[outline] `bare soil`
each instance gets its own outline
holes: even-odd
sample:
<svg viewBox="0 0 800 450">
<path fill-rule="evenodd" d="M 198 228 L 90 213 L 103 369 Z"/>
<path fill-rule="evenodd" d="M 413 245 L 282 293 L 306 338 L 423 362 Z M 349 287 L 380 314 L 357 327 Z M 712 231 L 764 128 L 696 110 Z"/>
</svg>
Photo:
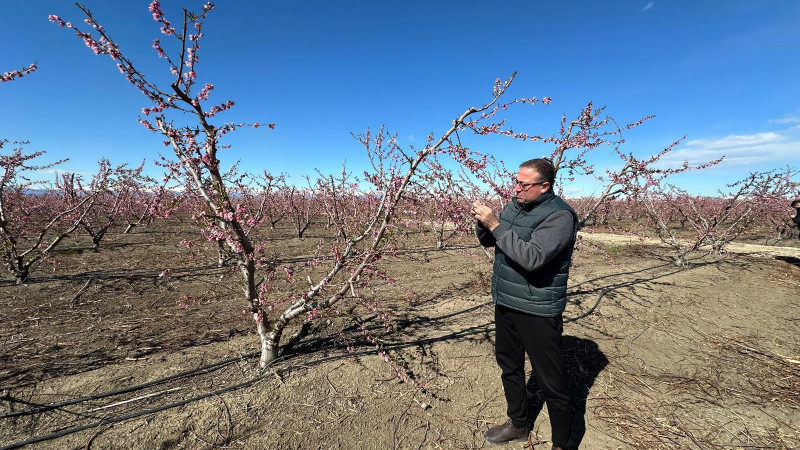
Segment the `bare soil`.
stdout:
<svg viewBox="0 0 800 450">
<path fill-rule="evenodd" d="M 69 448 L 437 449 L 484 448 L 483 432 L 505 420 L 505 403 L 493 351 L 493 309 L 489 295 L 490 263 L 469 236 L 445 250 L 435 250 L 433 237 L 412 236 L 398 256 L 385 259 L 384 269 L 397 283 L 378 283 L 359 304 L 350 303 L 310 324 L 309 335 L 299 335 L 268 370 L 257 369 L 257 340 L 237 287 L 237 270 L 217 267 L 210 245 L 190 262 L 180 240 L 195 237 L 191 227 L 175 221 L 157 223 L 129 234 L 113 233 L 93 253 L 83 238 L 73 239 L 57 257 L 59 265 L 42 265 L 23 286 L 6 277 L 0 283 L 0 447 Z M 584 234 L 589 245 L 579 246 L 571 276 L 564 337 L 565 360 L 575 408 L 574 437 L 581 449 L 800 448 L 800 264 L 800 251 L 792 242 L 782 247 L 735 249 L 727 257 L 705 256 L 693 259 L 687 268 L 675 267 L 664 247 L 637 239 Z M 284 227 L 273 233 L 270 244 L 278 265 L 300 265 L 328 230 L 314 227 L 302 241 Z M 541 409 L 527 443 L 509 443 L 505 448 L 550 449 L 547 407 Z M 364 338 L 362 326 L 377 335 L 389 358 L 388 364 Z M 387 332 L 370 307 L 389 312 L 394 328 Z"/>
</svg>

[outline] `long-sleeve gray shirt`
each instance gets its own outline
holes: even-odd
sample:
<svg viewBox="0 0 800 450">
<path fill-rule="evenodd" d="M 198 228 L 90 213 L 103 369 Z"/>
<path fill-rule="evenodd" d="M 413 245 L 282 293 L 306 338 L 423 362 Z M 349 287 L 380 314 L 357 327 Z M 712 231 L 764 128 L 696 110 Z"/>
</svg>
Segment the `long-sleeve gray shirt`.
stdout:
<svg viewBox="0 0 800 450">
<path fill-rule="evenodd" d="M 573 243 L 574 223 L 573 215 L 569 211 L 559 210 L 550 215 L 534 230 L 529 241 L 522 240 L 518 235 L 502 222 L 494 230 L 490 231 L 479 222 L 476 223 L 476 235 L 481 245 L 485 247 L 495 246 L 505 254 L 510 259 L 517 263 L 528 271 L 535 271 L 550 261 L 558 254 Z"/>
</svg>

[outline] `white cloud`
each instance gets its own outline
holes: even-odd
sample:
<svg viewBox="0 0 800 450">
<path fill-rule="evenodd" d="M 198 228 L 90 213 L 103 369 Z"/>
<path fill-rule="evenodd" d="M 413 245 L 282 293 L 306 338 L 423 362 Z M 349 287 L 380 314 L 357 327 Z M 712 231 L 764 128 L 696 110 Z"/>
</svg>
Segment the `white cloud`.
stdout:
<svg viewBox="0 0 800 450">
<path fill-rule="evenodd" d="M 772 119 L 769 121 L 770 123 L 785 124 L 800 124 L 800 116 L 789 116 L 785 117 L 776 119 Z"/>
<path fill-rule="evenodd" d="M 654 6 L 654 2 L 653 1 L 649 1 L 643 8 L 643 11 L 646 11 L 650 9 Z"/>
<path fill-rule="evenodd" d="M 796 165 L 800 157 L 800 136 L 796 136 L 794 132 L 796 127 L 776 132 L 766 132 L 744 135 L 731 135 L 721 138 L 687 140 L 683 145 L 664 156 L 661 160 L 663 166 L 675 167 L 686 161 L 691 165 L 698 165 L 718 158 L 724 155 L 723 164 L 727 166 L 738 166 L 777 162 Z"/>
<path fill-rule="evenodd" d="M 415 140 L 415 136 L 416 135 L 412 134 L 407 137 L 407 138 L 409 141 L 413 141 Z"/>
</svg>

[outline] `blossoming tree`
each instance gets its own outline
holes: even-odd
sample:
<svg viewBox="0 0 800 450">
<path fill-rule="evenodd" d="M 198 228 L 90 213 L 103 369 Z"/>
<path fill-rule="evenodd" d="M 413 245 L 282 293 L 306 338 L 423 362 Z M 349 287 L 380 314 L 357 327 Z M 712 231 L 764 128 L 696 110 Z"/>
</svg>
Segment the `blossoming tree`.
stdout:
<svg viewBox="0 0 800 450">
<path fill-rule="evenodd" d="M 356 289 L 377 272 L 375 265 L 385 250 L 383 243 L 411 180 L 425 159 L 449 147 L 451 135 L 466 125 L 470 118 L 492 108 L 511 83 L 513 76 L 504 82 L 497 80 L 491 99 L 481 106 L 469 108 L 456 118 L 450 127 L 438 137 L 430 136 L 424 149 L 404 152 L 392 136 L 383 130 L 377 133 L 366 132 L 358 137 L 373 162 L 373 170 L 364 175 L 375 187 L 376 207 L 366 216 L 351 217 L 348 225 L 339 224 L 343 237 L 327 259 L 327 270 L 318 280 L 310 280 L 310 288 L 280 303 L 282 311 L 273 311 L 274 300 L 269 298 L 269 277 L 259 277 L 258 267 L 266 263 L 263 244 L 253 241 L 247 231 L 259 220 L 231 195 L 231 180 L 241 176 L 225 172 L 220 161 L 220 137 L 246 125 L 257 129 L 261 124 L 214 123 L 216 116 L 234 105 L 233 101 L 227 100 L 210 107 L 206 104 L 215 85 L 207 82 L 198 88 L 196 71 L 204 21 L 215 6 L 208 2 L 198 14 L 184 10 L 182 23 L 175 26 L 165 16 L 159 1 L 153 0 L 149 9 L 163 36 L 176 44 L 174 53 L 168 53 L 159 39 L 154 40 L 153 47 L 172 75 L 172 82 L 167 86 L 157 84 L 137 69 L 86 7 L 78 5 L 87 18 L 83 21 L 91 28 L 87 31 L 54 15 L 49 20 L 73 31 L 96 54 L 109 56 L 128 80 L 154 104 L 143 109 L 139 122 L 147 129 L 161 134 L 178 159 L 167 166 L 171 174 L 181 178 L 194 195 L 202 199 L 202 209 L 193 212 L 207 239 L 227 245 L 230 263 L 238 267 L 242 276 L 242 290 L 260 340 L 261 355 L 260 364 L 263 368 L 277 357 L 281 338 L 286 326 L 295 319 L 311 317 L 347 298 L 358 297 Z M 177 117 L 192 117 L 192 124 L 177 125 Z"/>
</svg>

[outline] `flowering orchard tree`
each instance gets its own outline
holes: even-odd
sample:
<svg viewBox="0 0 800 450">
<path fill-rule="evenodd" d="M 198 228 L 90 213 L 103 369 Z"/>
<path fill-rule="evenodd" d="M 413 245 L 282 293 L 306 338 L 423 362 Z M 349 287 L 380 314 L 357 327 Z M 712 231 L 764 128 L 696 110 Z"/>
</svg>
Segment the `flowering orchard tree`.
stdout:
<svg viewBox="0 0 800 450">
<path fill-rule="evenodd" d="M 474 224 L 474 219 L 470 213 L 470 206 L 475 199 L 469 193 L 470 185 L 459 182 L 458 176 L 446 168 L 434 157 L 425 161 L 425 172 L 416 184 L 414 191 L 414 207 L 416 219 L 423 230 L 429 230 L 436 239 L 436 249 L 442 249 L 455 237 L 471 234 Z"/>
<path fill-rule="evenodd" d="M 358 181 L 348 169 L 343 165 L 341 172 L 335 176 L 323 174 L 317 170 L 318 175 L 313 193 L 315 202 L 321 204 L 320 208 L 324 213 L 326 220 L 326 227 L 336 229 L 336 239 L 346 239 L 363 228 L 363 224 L 353 218 L 367 218 L 376 205 L 374 195 L 368 195 L 359 188 Z"/>
<path fill-rule="evenodd" d="M 791 219 L 793 211 L 790 205 L 793 200 L 800 198 L 800 171 L 788 166 L 781 169 L 766 172 L 754 173 L 734 184 L 728 187 L 741 189 L 748 185 L 754 186 L 751 197 L 755 203 L 754 207 L 756 219 L 754 223 L 766 227 L 768 233 L 765 239 L 765 245 L 771 242 L 778 242 L 782 238 L 791 238 L 797 226 Z"/>
<path fill-rule="evenodd" d="M 95 54 L 106 55 L 112 59 L 126 79 L 148 98 L 154 105 L 141 110 L 145 117 L 138 120 L 148 130 L 160 132 L 166 139 L 164 144 L 172 148 L 178 161 L 166 163 L 170 175 L 185 180 L 185 186 L 202 201 L 202 208 L 193 212 L 194 219 L 201 223 L 207 238 L 216 242 L 224 242 L 233 257 L 232 263 L 240 268 L 243 278 L 243 291 L 262 343 L 262 365 L 275 358 L 277 349 L 269 346 L 269 333 L 263 309 L 258 297 L 256 274 L 256 248 L 245 232 L 246 220 L 237 210 L 221 167 L 218 152 L 223 147 L 219 138 L 247 124 L 224 123 L 218 126 L 210 122 L 218 114 L 234 105 L 230 99 L 210 107 L 206 105 L 214 86 L 207 82 L 198 89 L 196 85 L 197 74 L 196 70 L 204 20 L 213 8 L 213 3 L 204 4 L 200 15 L 184 10 L 182 24 L 177 28 L 166 18 L 158 0 L 148 6 L 165 39 L 174 39 L 176 51 L 169 55 L 158 38 L 153 41 L 153 48 L 165 62 L 173 78 L 168 86 L 157 85 L 136 69 L 132 61 L 127 58 L 102 26 L 96 22 L 88 8 L 78 5 L 86 16 L 85 22 L 92 29 L 86 32 L 54 15 L 49 18 L 60 26 L 72 29 Z M 195 123 L 179 127 L 167 113 L 177 113 L 177 117 L 193 117 Z M 249 125 L 258 128 L 259 123 Z"/>
<path fill-rule="evenodd" d="M 138 227 L 147 227 L 155 217 L 170 217 L 180 197 L 170 191 L 170 185 L 171 177 L 168 175 L 164 176 L 161 182 L 152 177 L 143 174 L 144 160 L 140 165 L 134 168 L 123 168 L 118 171 L 118 177 L 117 181 L 118 189 L 128 192 L 123 201 L 121 209 L 121 214 L 126 226 L 124 233 L 128 234 Z"/>
<path fill-rule="evenodd" d="M 602 147 L 610 147 L 622 162 L 622 168 L 615 171 L 607 170 L 605 174 L 595 177 L 606 184 L 604 190 L 593 204 L 580 212 L 579 228 L 583 227 L 586 222 L 605 201 L 620 196 L 629 196 L 660 184 L 668 177 L 685 171 L 705 169 L 721 162 L 721 158 L 691 167 L 686 161 L 681 167 L 663 169 L 658 166 L 659 161 L 676 147 L 683 139 L 675 141 L 660 151 L 648 157 L 639 159 L 631 153 L 624 153 L 620 147 L 626 142 L 622 135 L 625 131 L 636 128 L 655 116 L 648 116 L 620 127 L 611 116 L 602 116 L 605 107 L 595 109 L 591 101 L 581 112 L 577 118 L 568 123 L 566 116 L 562 116 L 559 134 L 542 140 L 555 144 L 555 148 L 550 156 L 557 171 L 565 169 L 567 181 L 573 181 L 576 174 L 595 175 L 594 165 L 587 160 L 589 152 Z"/>
<path fill-rule="evenodd" d="M 268 222 L 271 230 L 275 230 L 276 226 L 286 215 L 287 209 L 284 193 L 289 191 L 284 175 L 274 176 L 265 171 L 255 182 L 258 192 L 257 196 L 260 200 L 259 210 L 260 210 L 264 220 Z"/>
<path fill-rule="evenodd" d="M 554 146 L 548 157 L 554 164 L 557 178 L 561 181 L 556 187 L 562 192 L 579 175 L 593 176 L 605 186 L 600 196 L 576 203 L 579 229 L 592 222 L 596 213 L 608 202 L 615 201 L 615 206 L 621 205 L 620 201 L 637 203 L 664 183 L 668 177 L 682 172 L 707 168 L 720 162 L 722 158 L 692 167 L 686 163 L 678 167 L 665 169 L 660 167 L 659 161 L 676 147 L 681 140 L 676 141 L 649 157 L 641 158 L 622 151 L 624 142 L 623 133 L 639 126 L 654 116 L 649 116 L 621 126 L 611 117 L 604 114 L 604 108 L 595 108 L 591 102 L 581 110 L 576 119 L 569 121 L 563 114 L 558 132 L 548 137 L 542 135 L 513 130 L 499 115 L 513 106 L 533 106 L 541 101 L 535 98 L 515 100 L 506 104 L 500 104 L 482 114 L 479 119 L 495 121 L 488 124 L 475 120 L 465 123 L 465 127 L 480 135 L 495 134 L 526 142 L 538 142 Z M 463 146 L 460 140 L 452 145 L 451 152 L 473 177 L 462 177 L 466 182 L 476 179 L 484 184 L 476 189 L 486 188 L 506 202 L 511 195 L 513 174 L 505 168 L 504 164 Z M 604 150 L 618 157 L 622 166 L 617 170 L 608 170 L 603 174 L 597 174 L 591 157 Z M 584 241 L 579 236 L 577 247 L 590 246 L 602 252 L 602 249 Z M 657 223 L 649 222 L 650 229 L 658 231 Z M 548 104 L 551 100 L 545 97 L 540 103 Z M 606 255 L 609 262 L 613 264 L 613 260 Z"/>
<path fill-rule="evenodd" d="M 279 202 L 276 198 L 285 199 L 285 192 L 279 192 L 281 188 L 289 189 L 283 184 L 284 176 L 275 177 L 269 174 L 266 170 L 258 177 L 245 173 L 239 174 L 235 165 L 224 177 L 235 206 L 237 216 L 243 224 L 243 233 L 254 243 L 261 239 L 257 232 L 263 222 L 269 222 L 272 230 L 276 222 L 275 215 Z M 216 240 L 219 258 L 217 263 L 220 267 L 228 264 L 235 257 L 230 252 L 230 247 L 226 245 L 224 240 L 214 234 L 214 227 L 206 227 L 203 220 L 199 220 L 198 224 L 206 233 L 208 240 Z M 262 255 L 265 249 L 263 245 L 257 245 L 257 252 Z M 191 201 L 203 201 L 196 198 Z"/>
<path fill-rule="evenodd" d="M 10 141 L 6 139 L 0 139 L 0 238 L 3 262 L 18 284 L 25 282 L 33 269 L 46 259 L 63 239 L 75 231 L 92 206 L 94 198 L 89 196 L 78 199 L 69 199 L 57 193 L 43 182 L 32 181 L 26 174 L 58 166 L 66 160 L 40 165 L 34 164 L 33 160 L 41 156 L 44 152 L 23 153 L 23 148 L 28 142 Z M 0 78 L 0 82 L 9 82 L 29 74 L 38 68 L 34 63 L 25 68 L 5 73 Z M 10 153 L 6 153 L 5 147 L 12 146 Z"/>
<path fill-rule="evenodd" d="M 451 144 L 449 150 L 453 158 L 461 164 L 459 168 L 459 183 L 468 186 L 473 195 L 487 200 L 487 204 L 493 204 L 501 209 L 514 193 L 514 180 L 516 173 L 507 169 L 504 162 L 491 155 L 481 154 L 481 152 L 472 150 L 462 145 L 460 139 L 455 143 Z M 477 132 L 482 135 L 487 133 Z"/>
<path fill-rule="evenodd" d="M 319 212 L 317 206 L 312 189 L 302 189 L 292 186 L 289 190 L 287 197 L 286 212 L 292 224 L 298 239 L 302 239 L 309 226 L 310 226 L 315 215 Z M 307 180 L 309 184 L 311 180 Z"/>
<path fill-rule="evenodd" d="M 554 146 L 548 157 L 553 162 L 558 177 L 567 184 L 574 181 L 576 175 L 592 175 L 605 185 L 601 194 L 592 201 L 584 204 L 577 211 L 579 215 L 579 228 L 583 227 L 593 216 L 603 203 L 617 197 L 633 196 L 662 182 L 669 176 L 690 170 L 704 169 L 720 162 L 722 158 L 692 167 L 685 163 L 680 167 L 664 169 L 659 167 L 658 162 L 679 144 L 682 139 L 674 142 L 651 156 L 642 158 L 623 152 L 621 148 L 625 141 L 623 133 L 639 126 L 655 116 L 649 116 L 621 126 L 610 116 L 604 115 L 605 107 L 595 108 L 591 102 L 581 110 L 576 119 L 568 121 L 566 115 L 562 116 L 558 132 L 548 137 L 542 135 L 516 131 L 506 126 L 504 119 L 488 126 L 472 121 L 465 125 L 479 135 L 492 134 L 504 135 L 524 142 L 540 142 Z M 477 152 L 461 147 L 459 142 L 454 151 L 458 158 L 480 180 L 492 179 L 485 172 L 490 166 L 486 157 Z M 592 152 L 608 148 L 620 159 L 622 167 L 616 171 L 608 170 L 603 174 L 597 174 L 591 160 Z M 532 105 L 537 104 L 537 98 L 516 100 L 508 104 L 496 106 L 492 111 L 484 113 L 484 117 L 494 116 L 515 104 Z M 498 174 L 498 167 L 510 177 L 514 175 L 503 168 L 501 161 L 492 171 Z M 549 104 L 550 98 L 543 98 L 542 103 Z M 496 186 L 491 187 L 497 192 L 501 192 Z"/>
<path fill-rule="evenodd" d="M 673 185 L 667 185 L 663 188 L 658 185 L 642 193 L 641 199 L 646 211 L 646 217 L 653 225 L 661 241 L 675 250 L 674 262 L 678 265 L 687 266 L 689 253 L 706 247 L 706 254 L 726 254 L 728 245 L 746 233 L 751 233 L 758 229 L 769 232 L 779 223 L 786 224 L 789 220 L 788 206 L 791 198 L 797 195 L 800 188 L 800 182 L 796 181 L 797 171 L 787 167 L 786 169 L 751 173 L 743 179 L 729 185 L 730 192 L 719 191 L 719 196 L 693 196 Z M 683 234 L 678 234 L 676 229 L 684 227 L 692 231 L 688 238 Z"/>
<path fill-rule="evenodd" d="M 90 211 L 94 202 L 94 197 L 90 195 L 72 196 L 62 190 L 60 192 L 43 182 L 32 181 L 26 174 L 51 168 L 63 162 L 63 160 L 47 164 L 36 165 L 32 161 L 45 153 L 43 152 L 23 153 L 23 146 L 27 142 L 11 142 L 7 140 L 0 140 L 0 236 L 3 263 L 19 285 L 28 279 L 30 272 L 46 259 L 63 239 L 75 231 Z M 13 147 L 10 153 L 3 152 L 4 148 L 9 144 Z"/>
<path fill-rule="evenodd" d="M 644 218 L 661 242 L 672 248 L 674 252 L 672 259 L 677 266 L 687 267 L 690 253 L 696 251 L 703 245 L 705 238 L 704 233 L 699 233 L 690 239 L 682 239 L 670 224 L 670 218 L 676 210 L 676 204 L 681 201 L 689 201 L 689 195 L 676 195 L 666 190 L 659 188 L 645 191 L 636 197 L 637 204 L 642 206 L 645 213 Z"/>
<path fill-rule="evenodd" d="M 219 138 L 247 124 L 226 123 L 218 125 L 211 123 L 217 115 L 233 106 L 233 101 L 227 100 L 210 107 L 205 106 L 214 87 L 210 82 L 197 87 L 197 67 L 203 23 L 215 6 L 208 2 L 197 15 L 184 9 L 182 24 L 175 27 L 165 16 L 158 1 L 152 1 L 149 8 L 164 37 L 176 43 L 174 53 L 169 53 L 158 38 L 153 43 L 153 48 L 165 62 L 172 76 L 172 83 L 167 87 L 156 84 L 137 69 L 86 7 L 79 5 L 91 30 L 86 31 L 56 16 L 50 16 L 50 20 L 73 31 L 96 54 L 109 56 L 127 79 L 154 104 L 143 109 L 139 122 L 148 129 L 162 133 L 178 160 L 167 166 L 171 174 L 186 181 L 185 185 L 202 201 L 202 209 L 194 213 L 195 219 L 202 223 L 208 239 L 225 243 L 232 261 L 241 271 L 243 292 L 261 342 L 260 366 L 264 367 L 277 357 L 281 337 L 287 325 L 299 317 L 311 317 L 349 297 L 357 297 L 356 287 L 375 270 L 375 263 L 382 254 L 387 231 L 410 182 L 425 159 L 445 148 L 456 130 L 464 127 L 470 117 L 492 108 L 514 78 L 496 83 L 491 100 L 482 106 L 470 108 L 453 121 L 453 125 L 438 138 L 430 137 L 425 148 L 409 154 L 402 151 L 394 139 L 383 132 L 374 135 L 368 132 L 358 137 L 373 162 L 374 171 L 364 174 L 377 189 L 378 205 L 369 215 L 355 218 L 361 225 L 356 232 L 350 231 L 328 260 L 328 270 L 317 281 L 311 280 L 308 290 L 282 303 L 283 311 L 271 317 L 273 303 L 269 298 L 269 277 L 257 278 L 257 267 L 265 263 L 263 247 L 253 242 L 246 229 L 256 217 L 238 207 L 232 193 L 233 186 L 222 170 L 219 152 L 223 147 Z M 175 112 L 177 117 L 192 117 L 193 124 L 178 126 L 171 117 Z"/>
<path fill-rule="evenodd" d="M 88 185 L 83 184 L 81 177 L 74 175 L 62 178 L 63 184 L 62 191 L 74 198 L 73 202 L 80 198 L 89 197 L 94 197 L 94 206 L 84 217 L 81 222 L 81 227 L 91 239 L 93 249 L 97 251 L 103 238 L 119 217 L 123 206 L 127 204 L 132 193 L 132 186 L 128 183 L 121 182 L 118 175 L 127 169 L 125 164 L 113 168 L 107 159 L 103 158 L 98 163 L 98 172 L 93 176 Z"/>
</svg>

